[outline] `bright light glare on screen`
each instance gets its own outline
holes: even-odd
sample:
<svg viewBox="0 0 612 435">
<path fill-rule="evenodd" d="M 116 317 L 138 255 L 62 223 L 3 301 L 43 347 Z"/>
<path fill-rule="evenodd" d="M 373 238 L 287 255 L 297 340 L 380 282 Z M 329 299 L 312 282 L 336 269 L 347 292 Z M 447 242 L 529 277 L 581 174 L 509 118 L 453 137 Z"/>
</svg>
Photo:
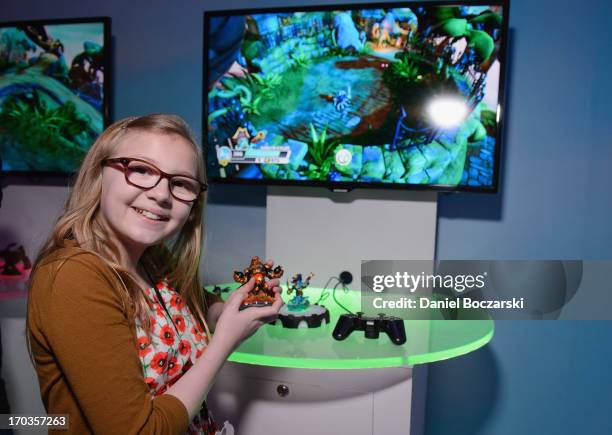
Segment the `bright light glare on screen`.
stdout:
<svg viewBox="0 0 612 435">
<path fill-rule="evenodd" d="M 451 128 L 459 126 L 463 122 L 467 115 L 468 110 L 465 101 L 455 97 L 437 97 L 430 102 L 427 108 L 427 112 L 432 122 L 442 128 Z"/>
</svg>

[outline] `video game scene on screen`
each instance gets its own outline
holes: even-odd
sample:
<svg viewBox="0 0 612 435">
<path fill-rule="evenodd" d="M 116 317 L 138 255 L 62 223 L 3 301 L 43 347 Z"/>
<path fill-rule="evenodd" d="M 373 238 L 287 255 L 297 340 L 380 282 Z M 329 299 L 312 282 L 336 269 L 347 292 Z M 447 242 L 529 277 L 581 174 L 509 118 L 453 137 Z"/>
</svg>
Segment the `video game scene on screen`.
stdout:
<svg viewBox="0 0 612 435">
<path fill-rule="evenodd" d="M 103 88 L 104 70 L 103 23 L 84 23 L 78 24 L 0 26 L 0 149 L 6 171 L 74 172 L 94 140 L 103 130 L 104 118 L 103 113 L 104 97 Z"/>
<path fill-rule="evenodd" d="M 497 112 L 499 94 L 502 11 L 500 6 L 421 6 L 416 8 L 366 9 L 211 17 L 211 28 L 215 28 L 215 20 L 223 20 L 223 27 L 215 34 L 216 42 L 209 49 L 209 58 L 226 67 L 210 88 L 208 96 L 208 155 L 209 175 L 220 178 L 343 181 L 355 182 L 492 186 L 497 132 Z"/>
</svg>

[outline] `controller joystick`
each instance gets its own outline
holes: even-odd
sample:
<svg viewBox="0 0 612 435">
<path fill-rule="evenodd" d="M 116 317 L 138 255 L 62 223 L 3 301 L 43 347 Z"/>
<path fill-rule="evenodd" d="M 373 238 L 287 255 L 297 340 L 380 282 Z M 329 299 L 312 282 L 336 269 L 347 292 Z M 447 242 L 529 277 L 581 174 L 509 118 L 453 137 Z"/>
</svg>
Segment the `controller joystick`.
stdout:
<svg viewBox="0 0 612 435">
<path fill-rule="evenodd" d="M 366 338 L 370 339 L 374 339 L 378 338 L 381 331 L 386 333 L 394 344 L 399 345 L 406 343 L 406 338 L 404 324 L 402 319 L 392 316 L 387 316 L 381 313 L 374 317 L 365 316 L 364 313 L 359 312 L 355 314 L 345 314 L 341 315 L 334 329 L 333 336 L 336 340 L 343 340 L 356 330 L 363 331 Z"/>
</svg>

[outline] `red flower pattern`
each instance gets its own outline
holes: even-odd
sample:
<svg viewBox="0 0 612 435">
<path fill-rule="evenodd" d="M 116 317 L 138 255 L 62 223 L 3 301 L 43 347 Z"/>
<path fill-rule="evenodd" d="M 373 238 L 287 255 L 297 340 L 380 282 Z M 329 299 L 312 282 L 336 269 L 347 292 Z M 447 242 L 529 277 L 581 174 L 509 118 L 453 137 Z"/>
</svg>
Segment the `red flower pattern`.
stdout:
<svg viewBox="0 0 612 435">
<path fill-rule="evenodd" d="M 177 328 L 181 333 L 185 331 L 185 321 L 183 316 L 181 315 L 176 315 L 174 316 L 173 317 L 173 321 Z"/>
<path fill-rule="evenodd" d="M 168 377 L 172 376 L 178 372 L 181 366 L 180 362 L 179 364 L 176 357 L 173 357 L 169 360 L 168 365 Z"/>
<path fill-rule="evenodd" d="M 179 295 L 175 293 L 176 294 L 173 294 L 170 300 L 170 305 L 178 310 L 182 310 L 185 306 L 186 304 L 183 298 Z"/>
<path fill-rule="evenodd" d="M 171 326 L 167 325 L 164 325 L 161 329 L 160 334 L 159 336 L 163 343 L 171 347 L 174 343 L 174 337 L 175 333 Z"/>
<path fill-rule="evenodd" d="M 168 352 L 159 352 L 154 355 L 150 365 L 158 374 L 162 374 L 166 368 L 168 356 Z"/>
<path fill-rule="evenodd" d="M 197 342 L 203 341 L 202 340 L 202 335 L 198 331 L 194 325 L 191 329 L 191 334 L 195 340 Z"/>
<path fill-rule="evenodd" d="M 155 286 L 168 310 L 167 314 L 159 302 L 154 288 L 144 289 L 144 293 L 152 307 L 150 313 L 152 332 L 150 338 L 137 320 L 137 346 L 145 378 L 145 382 L 152 396 L 159 396 L 175 383 L 192 367 L 194 362 L 203 354 L 209 338 L 194 317 L 184 299 L 163 280 Z M 197 414 L 188 427 L 187 433 L 212 435 L 219 430 L 206 406 Z"/>
<path fill-rule="evenodd" d="M 147 377 L 145 380 L 145 382 L 149 388 L 154 390 L 155 389 L 157 388 L 159 384 L 152 378 L 151 377 Z"/>
<path fill-rule="evenodd" d="M 189 341 L 184 339 L 180 341 L 179 346 L 179 353 L 182 355 L 189 355 L 191 352 L 191 345 Z"/>
<path fill-rule="evenodd" d="M 142 357 L 146 356 L 148 353 L 152 352 L 152 348 L 150 346 L 151 343 L 149 338 L 146 336 L 144 336 L 139 338 L 138 337 L 137 344 L 139 352 L 139 356 Z"/>
</svg>

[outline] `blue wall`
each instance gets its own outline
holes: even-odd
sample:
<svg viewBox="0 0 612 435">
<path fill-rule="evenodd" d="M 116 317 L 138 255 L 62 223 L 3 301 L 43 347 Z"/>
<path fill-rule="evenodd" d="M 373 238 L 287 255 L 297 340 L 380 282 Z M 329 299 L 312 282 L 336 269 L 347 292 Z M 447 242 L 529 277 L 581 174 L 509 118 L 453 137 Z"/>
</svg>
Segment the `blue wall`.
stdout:
<svg viewBox="0 0 612 435">
<path fill-rule="evenodd" d="M 612 36 L 607 21 L 612 15 L 612 6 L 608 1 L 514 0 L 511 6 L 510 24 L 512 29 L 506 121 L 506 137 L 501 192 L 498 196 L 460 194 L 440 196 L 437 251 L 439 258 L 505 259 L 612 258 L 612 202 L 607 190 L 612 180 L 610 165 L 612 161 L 612 121 L 607 104 L 612 95 L 610 43 Z M 610 369 L 612 326 L 609 322 L 498 322 L 492 344 L 467 356 L 430 365 L 426 423 L 428 435 L 612 433 L 609 406 L 612 401 L 612 373 Z M 206 9 L 326 3 L 321 1 L 290 0 L 246 1 L 116 1 L 54 1 L 12 0 L 3 2 L 0 20 L 51 18 L 107 15 L 113 18 L 115 76 L 114 117 L 157 111 L 178 113 L 200 132 L 202 84 L 202 11 Z M 264 250 L 265 230 L 265 189 L 224 187 L 211 190 L 207 221 L 207 253 L 205 270 L 209 283 L 223 279 L 219 271 L 247 262 L 251 252 Z M 10 213 L 11 204 L 4 204 L 2 213 Z"/>
<path fill-rule="evenodd" d="M 501 193 L 496 199 L 470 195 L 442 196 L 439 202 L 439 226 L 437 252 L 439 258 L 505 259 L 612 258 L 612 202 L 609 188 L 612 184 L 612 120 L 609 104 L 612 93 L 610 46 L 612 35 L 608 21 L 612 15 L 611 2 L 541 1 L 512 1 L 510 19 L 512 34 L 510 53 L 505 156 Z M 497 322 L 495 337 L 489 346 L 462 358 L 430 365 L 427 410 L 427 435 L 450 434 L 595 434 L 612 433 L 612 421 L 609 414 L 612 401 L 612 375 L 608 362 L 612 354 L 612 324 L 608 322 Z"/>
</svg>

